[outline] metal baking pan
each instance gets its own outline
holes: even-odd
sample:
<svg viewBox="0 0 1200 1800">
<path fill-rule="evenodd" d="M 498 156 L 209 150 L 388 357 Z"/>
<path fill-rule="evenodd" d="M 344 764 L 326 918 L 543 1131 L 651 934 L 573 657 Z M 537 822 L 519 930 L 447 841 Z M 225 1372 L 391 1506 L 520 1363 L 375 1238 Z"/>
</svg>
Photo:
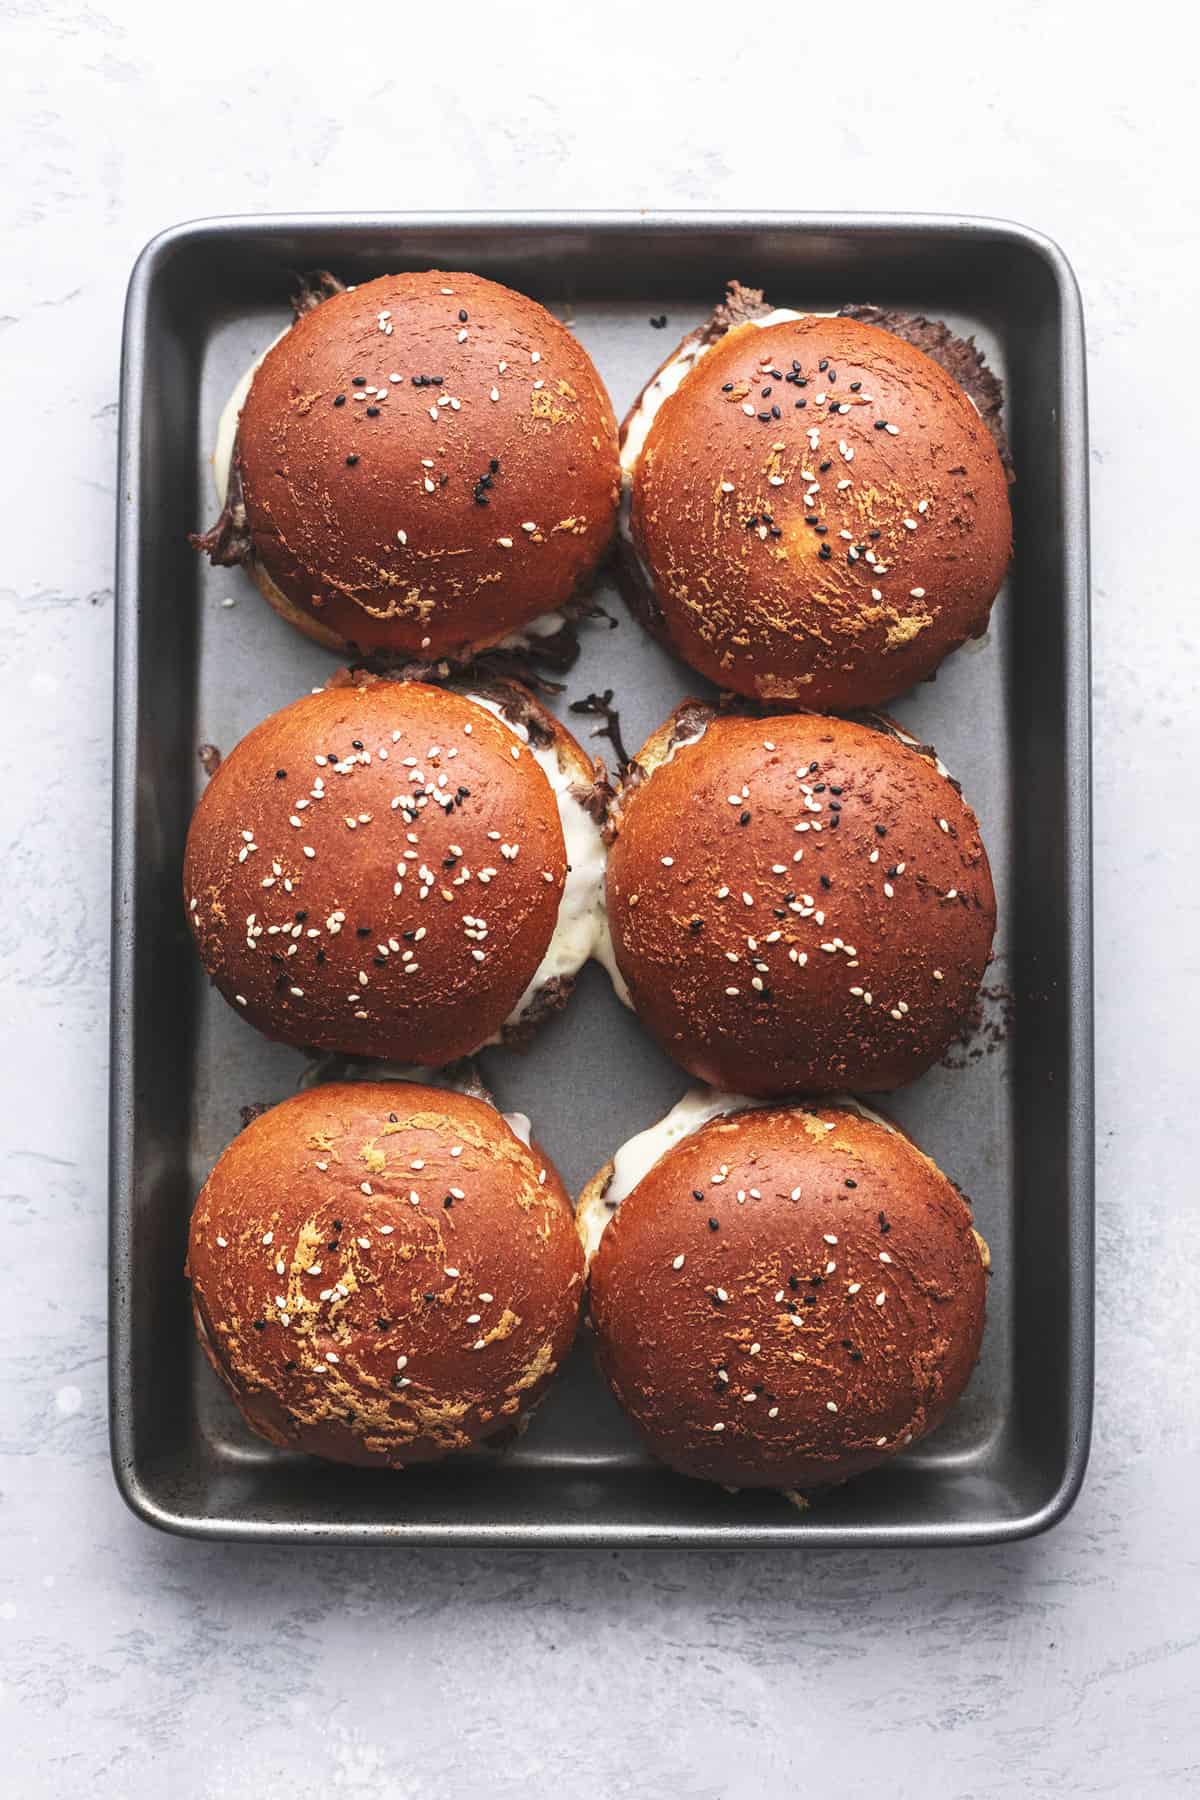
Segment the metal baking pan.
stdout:
<svg viewBox="0 0 1200 1800">
<path fill-rule="evenodd" d="M 714 1546 L 984 1542 L 1017 1538 L 1056 1522 L 1072 1504 L 1086 1465 L 1092 1386 L 1093 1189 L 1090 899 L 1087 434 L 1083 333 L 1076 281 L 1058 248 L 1021 226 L 966 218 L 846 215 L 412 215 L 236 218 L 181 226 L 153 240 L 134 269 L 125 317 L 117 581 L 111 1164 L 111 1420 L 115 1475 L 124 1498 L 145 1521 L 194 1536 L 360 1542 Z M 397 1476 L 320 1464 L 274 1450 L 244 1428 L 195 1349 L 182 1270 L 189 1208 L 210 1164 L 239 1127 L 240 1106 L 290 1094 L 304 1065 L 297 1052 L 261 1040 L 203 982 L 181 914 L 179 868 L 206 739 L 226 749 L 267 713 L 326 678 L 336 660 L 280 622 L 239 571 L 210 570 L 185 540 L 215 512 L 208 461 L 218 412 L 236 376 L 282 325 L 296 272 L 326 265 L 352 281 L 402 267 L 470 268 L 533 294 L 571 324 L 594 355 L 620 413 L 675 339 L 707 313 L 731 276 L 764 288 L 775 303 L 820 309 L 857 299 L 926 312 L 974 335 L 1006 385 L 1015 466 L 1015 559 L 988 637 L 892 710 L 955 771 L 983 822 L 1001 905 L 989 1025 L 959 1057 L 883 1103 L 970 1196 L 995 1260 L 984 1354 L 965 1399 L 941 1431 L 893 1465 L 797 1509 L 775 1494 L 730 1494 L 679 1478 L 649 1460 L 594 1372 L 587 1332 L 527 1435 L 512 1453 Z M 662 1114 L 687 1084 L 616 1001 L 597 966 L 526 1057 L 487 1053 L 483 1071 L 503 1105 L 526 1109 L 575 1192 L 621 1141 Z M 602 589 L 617 626 L 591 623 L 560 702 L 612 687 L 632 749 L 698 681 L 658 649 Z"/>
</svg>

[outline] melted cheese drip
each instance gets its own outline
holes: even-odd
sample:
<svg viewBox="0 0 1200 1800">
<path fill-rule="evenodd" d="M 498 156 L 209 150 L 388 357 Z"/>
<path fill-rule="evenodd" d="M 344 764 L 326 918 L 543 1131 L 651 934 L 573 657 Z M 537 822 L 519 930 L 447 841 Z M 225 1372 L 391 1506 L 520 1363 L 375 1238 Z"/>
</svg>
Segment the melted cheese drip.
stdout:
<svg viewBox="0 0 1200 1800">
<path fill-rule="evenodd" d="M 777 1102 L 719 1091 L 701 1085 L 690 1089 L 666 1116 L 622 1145 L 613 1157 L 611 1178 L 602 1192 L 588 1197 L 577 1210 L 577 1225 L 588 1261 L 595 1252 L 604 1229 L 618 1206 L 672 1147 L 693 1134 L 712 1119 L 734 1112 L 771 1106 Z"/>
<path fill-rule="evenodd" d="M 615 966 L 608 962 L 612 955 L 604 906 L 605 847 L 600 827 L 572 790 L 578 778 L 573 765 L 563 765 L 554 746 L 531 745 L 527 728 L 505 717 L 500 703 L 472 692 L 468 698 L 497 717 L 530 751 L 544 772 L 555 795 L 564 838 L 568 868 L 554 933 L 534 976 L 505 1024 L 511 1027 L 520 1020 L 541 988 L 556 977 L 574 976 L 591 956 L 603 961 L 612 974 Z"/>
</svg>

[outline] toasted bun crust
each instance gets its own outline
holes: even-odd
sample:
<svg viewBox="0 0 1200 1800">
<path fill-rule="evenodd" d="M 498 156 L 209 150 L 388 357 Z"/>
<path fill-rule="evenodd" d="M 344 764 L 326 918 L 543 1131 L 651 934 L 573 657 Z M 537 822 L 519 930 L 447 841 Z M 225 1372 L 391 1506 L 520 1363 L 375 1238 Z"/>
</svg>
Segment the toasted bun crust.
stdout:
<svg viewBox="0 0 1200 1800">
<path fill-rule="evenodd" d="M 766 719 L 721 716 L 664 762 L 665 734 L 657 732 L 644 753 L 655 772 L 626 787 L 615 813 L 605 893 L 616 959 L 640 1018 L 664 1049 L 694 1075 L 718 1088 L 755 1095 L 891 1089 L 916 1077 L 942 1054 L 974 1006 L 995 926 L 995 893 L 976 818 L 930 756 L 862 723 L 796 713 Z M 674 715 L 695 729 L 696 702 Z"/>
<path fill-rule="evenodd" d="M 632 534 L 662 610 L 662 633 L 678 655 L 719 686 L 771 702 L 840 710 L 878 703 L 930 675 L 949 651 L 984 630 L 1011 553 L 1011 516 L 1004 470 L 989 431 L 961 387 L 924 353 L 887 331 L 846 318 L 808 317 L 763 327 L 743 323 L 722 337 L 659 408 L 632 476 Z M 787 380 L 796 362 L 806 386 Z"/>
<path fill-rule="evenodd" d="M 837 1106 L 750 1111 L 714 1120 L 667 1152 L 617 1209 L 590 1265 L 590 1308 L 603 1374 L 658 1456 L 684 1474 L 732 1486 L 800 1489 L 844 1480 L 885 1460 L 935 1427 L 962 1392 L 977 1358 L 984 1323 L 986 1271 L 968 1207 L 945 1176 L 902 1134 Z"/>
<path fill-rule="evenodd" d="M 399 1467 L 469 1450 L 512 1433 L 537 1402 L 574 1338 L 584 1269 L 568 1196 L 548 1158 L 522 1143 L 492 1106 L 460 1094 L 399 1082 L 327 1084 L 297 1095 L 256 1118 L 221 1155 L 199 1197 L 191 1223 L 188 1258 L 197 1331 L 206 1354 L 253 1429 L 273 1443 L 338 1461 Z"/>
<path fill-rule="evenodd" d="M 220 992 L 267 1036 L 298 1045 L 437 1067 L 473 1051 L 497 1032 L 532 979 L 552 937 L 566 874 L 565 844 L 555 795 L 530 750 L 494 715 L 458 693 L 421 684 L 370 679 L 304 696 L 257 726 L 227 756 L 201 798 L 188 835 L 183 892 L 201 959 Z M 587 766 L 578 744 L 531 697 L 516 688 L 524 708 Z"/>
<path fill-rule="evenodd" d="M 305 314 L 264 357 L 241 414 L 235 457 L 256 559 L 283 599 L 346 645 L 429 656 L 462 656 L 561 603 L 587 582 L 611 536 L 619 493 L 616 430 L 611 404 L 587 353 L 572 334 L 535 301 L 475 275 L 432 271 L 386 276 L 332 296 Z M 442 377 L 439 385 L 414 385 L 413 376 Z"/>
</svg>

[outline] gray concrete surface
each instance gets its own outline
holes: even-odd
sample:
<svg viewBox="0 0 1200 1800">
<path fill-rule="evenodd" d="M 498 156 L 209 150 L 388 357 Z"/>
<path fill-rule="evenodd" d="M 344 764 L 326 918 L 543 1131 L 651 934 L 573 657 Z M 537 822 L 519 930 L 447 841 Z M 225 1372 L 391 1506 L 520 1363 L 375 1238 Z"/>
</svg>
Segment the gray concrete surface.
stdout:
<svg viewBox="0 0 1200 1800">
<path fill-rule="evenodd" d="M 79 1794 L 221 1800 L 311 1792 L 396 1796 L 840 1796 L 1181 1795 L 1200 1792 L 1200 1616 L 1195 1518 L 1200 1479 L 1200 1366 L 1194 1322 L 1200 1143 L 1191 1032 L 1196 1003 L 1197 581 L 1192 542 L 1200 432 L 1190 361 L 1200 281 L 1195 65 L 1166 5 L 922 9 L 757 7 L 722 17 L 673 6 L 350 6 L 308 17 L 293 7 L 0 0 L 4 269 L 0 307 L 3 395 L 5 777 L 0 792 L 5 924 L 0 975 L 5 1253 L 0 1321 L 0 1789 L 24 1800 Z M 1002 1551 L 794 1556 L 371 1554 L 201 1547 L 156 1537 L 124 1513 L 109 1477 L 105 1423 L 104 1164 L 112 516 L 120 301 L 134 252 L 162 224 L 202 213 L 279 208 L 635 204 L 926 209 L 1011 215 L 1056 235 L 1077 266 L 1089 316 L 1094 456 L 1099 1252 L 1098 1422 L 1091 1471 L 1078 1508 L 1050 1537 Z"/>
</svg>

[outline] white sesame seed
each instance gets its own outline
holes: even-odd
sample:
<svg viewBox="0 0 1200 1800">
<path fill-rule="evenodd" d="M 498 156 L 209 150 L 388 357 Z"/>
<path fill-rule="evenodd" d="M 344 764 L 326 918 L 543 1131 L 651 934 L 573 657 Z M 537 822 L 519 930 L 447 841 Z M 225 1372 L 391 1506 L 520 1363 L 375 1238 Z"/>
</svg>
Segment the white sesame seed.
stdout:
<svg viewBox="0 0 1200 1800">
<path fill-rule="evenodd" d="M 836 1403 L 832 1401 L 826 1401 L 826 1410 L 834 1413 L 838 1413 L 838 1407 Z"/>
<path fill-rule="evenodd" d="M 880 1291 L 875 1297 L 875 1302 L 876 1306 L 881 1306 L 885 1303 L 886 1297 L 886 1291 Z"/>
<path fill-rule="evenodd" d="M 680 1254 L 673 1259 L 672 1268 L 677 1271 L 683 1268 L 685 1260 L 684 1254 Z"/>
</svg>

